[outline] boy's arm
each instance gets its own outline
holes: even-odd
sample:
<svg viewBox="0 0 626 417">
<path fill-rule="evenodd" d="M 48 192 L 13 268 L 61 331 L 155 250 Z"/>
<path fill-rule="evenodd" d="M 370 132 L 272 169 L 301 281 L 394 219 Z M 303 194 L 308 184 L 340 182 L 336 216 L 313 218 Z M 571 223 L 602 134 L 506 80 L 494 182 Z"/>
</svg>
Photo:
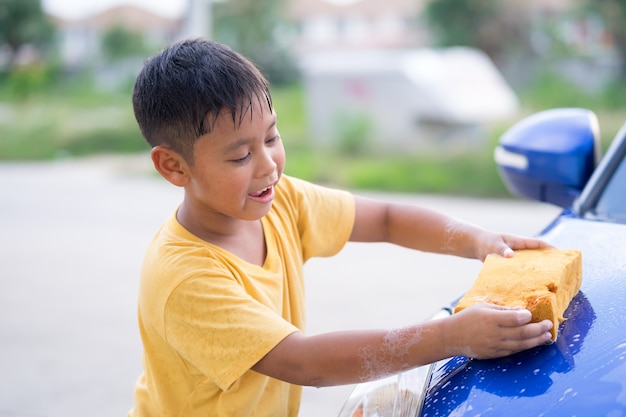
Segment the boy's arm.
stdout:
<svg viewBox="0 0 626 417">
<path fill-rule="evenodd" d="M 489 254 L 493 253 L 508 257 L 513 256 L 513 250 L 546 247 L 550 245 L 540 240 L 493 233 L 425 207 L 391 203 L 355 196 L 355 220 L 350 240 L 365 242 L 387 242 L 422 251 L 448 254 L 482 260 Z"/>
<path fill-rule="evenodd" d="M 532 315 L 527 310 L 506 308 L 489 305 L 476 305 L 450 317 L 394 330 L 369 330 L 329 333 L 307 337 L 299 332 L 293 333 L 284 339 L 252 368 L 257 372 L 294 384 L 312 386 L 328 386 L 363 382 L 376 379 L 452 356 L 459 355 L 481 358 L 491 358 L 504 356 L 549 342 L 552 338 L 549 332 L 552 322 L 529 323 Z"/>
</svg>

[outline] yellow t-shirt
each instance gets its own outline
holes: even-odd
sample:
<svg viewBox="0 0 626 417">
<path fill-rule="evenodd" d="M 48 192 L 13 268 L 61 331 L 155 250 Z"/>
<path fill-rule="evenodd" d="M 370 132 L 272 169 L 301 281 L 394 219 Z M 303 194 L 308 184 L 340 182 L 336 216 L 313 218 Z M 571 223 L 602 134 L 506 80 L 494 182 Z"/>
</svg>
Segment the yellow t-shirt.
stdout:
<svg viewBox="0 0 626 417">
<path fill-rule="evenodd" d="M 290 333 L 304 329 L 305 318 L 303 264 L 310 257 L 335 255 L 347 243 L 354 221 L 354 201 L 348 192 L 332 190 L 283 175 L 277 187 L 271 210 L 262 220 L 268 254 L 262 267 L 248 263 L 227 251 L 200 239 L 183 228 L 173 215 L 158 232 L 147 250 L 141 276 L 138 313 L 140 331 L 144 348 L 143 361 L 144 371 L 137 383 L 135 393 L 135 407 L 128 415 L 134 417 L 212 417 L 259 416 L 268 417 L 297 416 L 302 388 L 255 372 L 249 369 Z"/>
</svg>

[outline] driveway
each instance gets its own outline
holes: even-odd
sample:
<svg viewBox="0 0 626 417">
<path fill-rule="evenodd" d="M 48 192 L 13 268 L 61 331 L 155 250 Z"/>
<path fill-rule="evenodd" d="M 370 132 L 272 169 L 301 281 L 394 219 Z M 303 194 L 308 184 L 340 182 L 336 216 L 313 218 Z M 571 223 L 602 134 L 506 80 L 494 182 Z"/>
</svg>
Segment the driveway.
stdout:
<svg viewBox="0 0 626 417">
<path fill-rule="evenodd" d="M 139 269 L 144 250 L 154 232 L 179 203 L 182 193 L 152 173 L 147 156 L 134 157 L 103 157 L 47 163 L 0 164 L 0 277 L 2 284 L 0 295 L 0 417 L 102 417 L 125 416 L 132 403 L 133 384 L 141 371 L 140 357 L 141 348 L 136 325 L 136 300 Z M 423 319 L 469 287 L 480 267 L 477 261 L 419 253 L 383 244 L 349 244 L 342 253 L 333 258 L 312 260 L 306 266 L 308 299 L 309 333 L 358 328 L 400 326 Z M 428 205 L 487 228 L 512 233 L 535 234 L 559 211 L 555 207 L 515 200 L 482 200 L 448 197 L 377 194 L 382 197 Z M 300 417 L 336 416 L 352 386 L 330 388 L 305 388 Z"/>
</svg>

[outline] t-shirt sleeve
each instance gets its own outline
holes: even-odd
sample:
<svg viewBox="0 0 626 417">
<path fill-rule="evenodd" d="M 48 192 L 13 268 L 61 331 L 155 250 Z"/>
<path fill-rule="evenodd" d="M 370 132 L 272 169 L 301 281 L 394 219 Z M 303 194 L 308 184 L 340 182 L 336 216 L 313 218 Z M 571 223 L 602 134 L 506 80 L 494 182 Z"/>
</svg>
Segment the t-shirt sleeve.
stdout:
<svg viewBox="0 0 626 417">
<path fill-rule="evenodd" d="M 322 257 L 334 255 L 341 250 L 348 241 L 353 228 L 355 216 L 355 205 L 353 195 L 346 191 L 329 188 L 314 184 L 295 178 L 288 177 L 287 185 L 297 211 L 297 227 L 299 231 L 302 248 L 303 260 L 313 257 Z"/>
<path fill-rule="evenodd" d="M 211 273 L 206 275 L 188 279 L 178 286 L 168 300 L 166 310 L 165 335 L 168 341 L 185 361 L 196 369 L 199 378 L 207 377 L 223 390 L 227 390 L 231 385 L 288 335 L 298 330 L 295 326 L 249 295 L 233 275 L 227 270 L 209 266 Z"/>
</svg>

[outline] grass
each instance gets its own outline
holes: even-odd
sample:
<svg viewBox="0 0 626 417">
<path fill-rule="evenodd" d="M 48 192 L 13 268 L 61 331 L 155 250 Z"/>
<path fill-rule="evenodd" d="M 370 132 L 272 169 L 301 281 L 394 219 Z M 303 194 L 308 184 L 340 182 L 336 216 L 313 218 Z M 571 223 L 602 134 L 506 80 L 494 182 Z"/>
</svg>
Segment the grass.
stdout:
<svg viewBox="0 0 626 417">
<path fill-rule="evenodd" d="M 44 160 L 70 156 L 82 156 L 105 152 L 133 152 L 144 151 L 149 149 L 142 138 L 133 116 L 128 96 L 120 94 L 64 94 L 64 92 L 48 91 L 47 94 L 40 94 L 9 102 L 0 100 L 0 160 Z"/>
<path fill-rule="evenodd" d="M 287 148 L 287 162 L 286 173 L 309 179 L 315 182 L 333 185 L 351 189 L 378 190 L 398 192 L 442 193 L 478 196 L 505 196 L 507 192 L 500 180 L 491 157 L 492 153 L 486 146 L 484 154 L 477 151 L 463 154 L 434 156 L 430 154 L 378 155 L 361 155 L 353 157 L 331 152 L 306 152 Z"/>
<path fill-rule="evenodd" d="M 359 142 L 339 143 L 333 148 L 314 146 L 307 127 L 303 87 L 297 86 L 274 88 L 272 92 L 279 119 L 279 126 L 287 152 L 286 173 L 316 182 L 352 189 L 380 190 L 397 192 L 440 193 L 475 196 L 509 196 L 499 177 L 492 155 L 499 136 L 509 126 L 505 125 L 489 126 L 484 140 L 462 149 L 437 148 L 406 151 L 359 149 Z M 124 91 L 101 92 L 85 86 L 88 82 L 81 85 L 55 86 L 20 96 L 0 83 L 0 160 L 48 160 L 57 158 L 76 157 L 101 153 L 130 153 L 147 151 L 148 147 L 142 138 L 133 116 L 128 87 Z M 606 147 L 624 121 L 623 110 L 626 105 L 614 104 L 608 105 L 596 97 L 578 93 L 571 87 L 548 77 L 520 95 L 525 114 L 533 113 L 537 109 L 576 106 L 590 108 L 598 114 L 603 135 L 601 146 Z"/>
</svg>

